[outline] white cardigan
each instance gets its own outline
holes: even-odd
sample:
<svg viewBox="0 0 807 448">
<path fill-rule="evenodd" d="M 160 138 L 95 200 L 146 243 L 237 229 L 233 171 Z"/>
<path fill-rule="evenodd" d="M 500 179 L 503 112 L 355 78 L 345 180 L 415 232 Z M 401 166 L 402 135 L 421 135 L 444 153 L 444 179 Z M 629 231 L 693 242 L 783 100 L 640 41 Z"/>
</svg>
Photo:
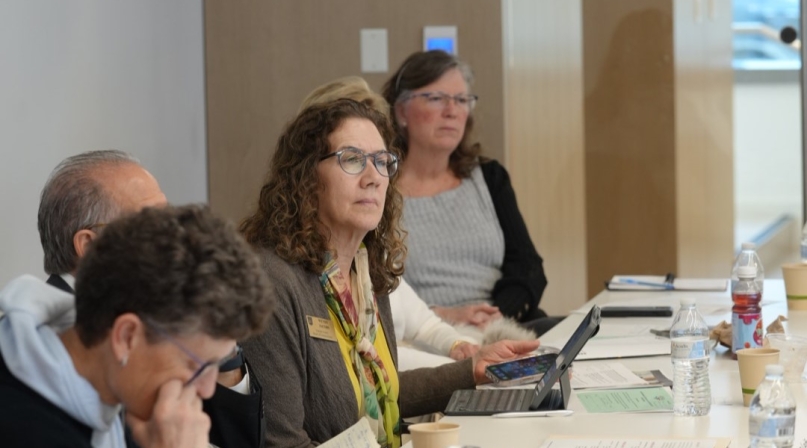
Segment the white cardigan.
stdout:
<svg viewBox="0 0 807 448">
<path fill-rule="evenodd" d="M 402 277 L 401 282 L 397 289 L 389 295 L 395 333 L 397 342 L 407 343 L 412 347 L 408 350 L 399 343 L 399 370 L 408 370 L 420 367 L 434 366 L 454 361 L 448 355 L 452 345 L 459 340 L 465 341 L 475 344 L 480 344 L 474 338 L 462 335 L 452 326 L 440 319 L 405 281 Z"/>
</svg>

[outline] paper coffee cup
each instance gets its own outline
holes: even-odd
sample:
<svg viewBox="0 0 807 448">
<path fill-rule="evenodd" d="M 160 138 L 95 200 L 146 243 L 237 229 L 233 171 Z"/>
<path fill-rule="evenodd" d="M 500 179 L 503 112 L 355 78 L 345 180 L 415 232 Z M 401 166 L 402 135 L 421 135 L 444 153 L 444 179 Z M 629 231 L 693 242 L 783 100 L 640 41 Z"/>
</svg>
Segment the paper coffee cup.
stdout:
<svg viewBox="0 0 807 448">
<path fill-rule="evenodd" d="M 455 423 L 438 422 L 432 423 L 420 423 L 409 426 L 409 430 L 413 448 L 446 448 L 455 445 L 459 445 L 459 431 L 460 425 Z"/>
<path fill-rule="evenodd" d="M 749 348 L 736 351 L 740 374 L 740 379 L 744 406 L 749 406 L 751 399 L 759 385 L 765 377 L 765 366 L 769 364 L 777 364 L 779 360 L 779 350 L 771 348 Z"/>
<path fill-rule="evenodd" d="M 782 265 L 782 269 L 786 294 L 788 302 L 788 309 L 795 310 L 807 310 L 807 263 L 791 263 Z"/>
</svg>

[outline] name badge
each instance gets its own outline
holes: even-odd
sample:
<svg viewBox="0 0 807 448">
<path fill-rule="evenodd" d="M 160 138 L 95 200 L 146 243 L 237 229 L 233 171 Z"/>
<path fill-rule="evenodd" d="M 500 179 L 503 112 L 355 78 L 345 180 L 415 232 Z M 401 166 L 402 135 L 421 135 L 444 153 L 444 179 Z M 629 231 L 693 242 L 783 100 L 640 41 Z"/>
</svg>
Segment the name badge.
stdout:
<svg viewBox="0 0 807 448">
<path fill-rule="evenodd" d="M 308 326 L 309 337 L 332 341 L 336 342 L 337 340 L 333 322 L 331 319 L 321 318 L 307 315 L 306 318 Z"/>
</svg>

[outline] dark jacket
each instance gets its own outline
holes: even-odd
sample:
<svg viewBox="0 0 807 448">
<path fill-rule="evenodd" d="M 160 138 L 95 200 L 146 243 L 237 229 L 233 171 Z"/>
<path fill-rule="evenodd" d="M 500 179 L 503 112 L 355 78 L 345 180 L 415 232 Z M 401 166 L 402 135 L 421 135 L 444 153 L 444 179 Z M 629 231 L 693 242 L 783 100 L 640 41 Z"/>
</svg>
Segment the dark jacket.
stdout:
<svg viewBox="0 0 807 448">
<path fill-rule="evenodd" d="M 543 269 L 542 260 L 535 248 L 517 204 L 516 197 L 510 181 L 509 175 L 504 167 L 493 159 L 483 159 L 479 165 L 491 196 L 500 226 L 503 232 L 505 244 L 505 254 L 501 270 L 502 276 L 495 284 L 492 293 L 493 303 L 504 315 L 525 323 L 548 315 L 539 308 L 540 300 L 548 282 Z"/>
<path fill-rule="evenodd" d="M 91 448 L 92 429 L 73 418 L 57 406 L 53 404 L 12 375 L 0 353 L 0 398 L 5 406 L 0 406 L 0 446 L 8 448 L 48 447 L 57 448 Z"/>
</svg>

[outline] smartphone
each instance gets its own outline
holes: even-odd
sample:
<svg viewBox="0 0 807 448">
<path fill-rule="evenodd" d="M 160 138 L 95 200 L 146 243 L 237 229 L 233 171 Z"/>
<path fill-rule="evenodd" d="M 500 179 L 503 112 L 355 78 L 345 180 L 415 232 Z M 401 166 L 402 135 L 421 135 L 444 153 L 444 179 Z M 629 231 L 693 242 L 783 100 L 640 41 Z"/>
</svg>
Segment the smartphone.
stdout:
<svg viewBox="0 0 807 448">
<path fill-rule="evenodd" d="M 498 385 L 515 385 L 528 383 L 538 381 L 555 361 L 558 355 L 557 353 L 545 353 L 543 354 L 530 356 L 500 363 L 490 365 L 486 367 L 486 376 Z"/>
<path fill-rule="evenodd" d="M 603 306 L 601 309 L 601 317 L 671 317 L 673 314 L 673 308 L 669 306 Z"/>
</svg>

